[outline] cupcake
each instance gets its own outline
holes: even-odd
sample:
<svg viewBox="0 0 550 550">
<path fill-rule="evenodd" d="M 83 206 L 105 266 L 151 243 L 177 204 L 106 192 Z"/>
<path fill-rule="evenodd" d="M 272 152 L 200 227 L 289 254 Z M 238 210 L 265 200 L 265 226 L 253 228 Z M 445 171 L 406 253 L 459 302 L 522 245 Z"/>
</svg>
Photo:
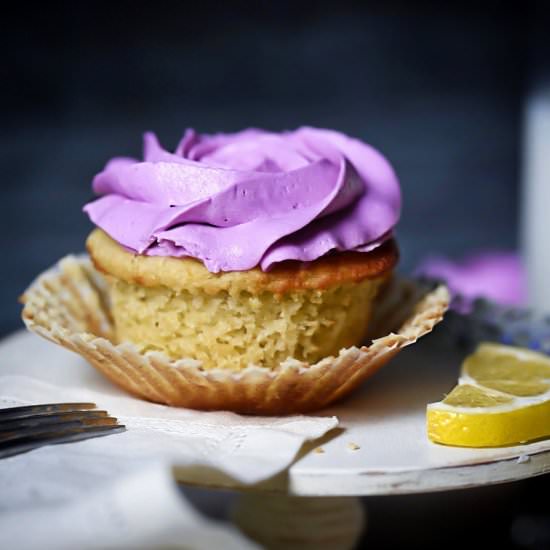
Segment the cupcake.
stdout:
<svg viewBox="0 0 550 550">
<path fill-rule="evenodd" d="M 348 394 L 401 350 L 431 330 L 441 320 L 450 300 L 446 288 L 427 289 L 392 275 L 399 256 L 393 232 L 400 210 L 400 190 L 394 171 L 383 156 L 367 144 L 334 131 L 304 128 L 281 134 L 252 129 L 233 134 L 201 135 L 189 129 L 172 154 L 162 148 L 153 134 L 144 135 L 144 161 L 116 157 L 94 178 L 93 189 L 100 197 L 83 208 L 96 227 L 87 239 L 88 257 L 68 256 L 38 278 L 23 295 L 23 320 L 30 330 L 79 354 L 113 382 L 138 397 L 175 406 L 259 414 L 287 414 L 317 410 Z"/>
<path fill-rule="evenodd" d="M 84 208 L 97 227 L 87 239 L 87 249 L 96 269 L 106 276 L 117 341 L 130 341 L 142 352 L 159 351 L 174 359 L 186 357 L 198 360 L 205 369 L 218 368 L 240 370 L 252 365 L 272 369 L 288 358 L 312 363 L 361 342 L 366 338 L 372 306 L 381 287 L 389 280 L 397 260 L 397 249 L 391 233 L 400 213 L 399 183 L 387 160 L 370 146 L 336 132 L 303 127 L 293 132 L 279 134 L 256 130 L 208 136 L 188 130 L 172 154 L 162 148 L 153 134 L 144 135 L 144 161 L 115 158 L 93 180 L 94 191 L 103 196 Z"/>
</svg>

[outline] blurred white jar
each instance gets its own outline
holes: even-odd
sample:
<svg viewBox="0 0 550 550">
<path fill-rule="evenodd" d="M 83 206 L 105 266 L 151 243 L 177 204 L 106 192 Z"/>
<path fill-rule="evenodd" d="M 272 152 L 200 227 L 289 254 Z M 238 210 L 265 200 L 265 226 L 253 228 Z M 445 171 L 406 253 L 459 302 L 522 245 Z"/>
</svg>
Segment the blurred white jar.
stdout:
<svg viewBox="0 0 550 550">
<path fill-rule="evenodd" d="M 523 255 L 526 263 L 529 299 L 529 305 L 539 312 L 550 314 L 550 80 L 543 86 L 537 86 L 535 92 L 529 95 L 525 104 L 524 119 L 522 183 L 522 241 Z"/>
</svg>

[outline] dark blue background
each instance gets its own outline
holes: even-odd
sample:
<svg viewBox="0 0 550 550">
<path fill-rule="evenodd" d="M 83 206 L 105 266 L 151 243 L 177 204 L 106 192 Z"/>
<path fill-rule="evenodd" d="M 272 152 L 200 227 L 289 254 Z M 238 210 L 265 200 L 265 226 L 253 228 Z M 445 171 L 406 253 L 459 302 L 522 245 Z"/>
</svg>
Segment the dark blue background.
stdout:
<svg viewBox="0 0 550 550">
<path fill-rule="evenodd" d="M 135 4 L 118 2 L 106 9 L 87 2 L 69 4 L 55 12 L 45 5 L 29 10 L 6 26 L 1 93 L 2 123 L 0 150 L 2 197 L 0 212 L 3 240 L 0 334 L 20 326 L 15 298 L 33 276 L 65 254 L 81 250 L 90 226 L 80 208 L 91 196 L 90 179 L 113 154 L 140 155 L 142 131 L 155 130 L 167 147 L 174 147 L 187 125 L 206 132 L 233 131 L 249 126 L 286 130 L 304 124 L 335 128 L 366 140 L 383 151 L 395 166 L 402 183 L 405 205 L 398 235 L 402 251 L 402 269 L 409 270 L 426 254 L 436 252 L 457 256 L 473 249 L 492 247 L 509 248 L 516 246 L 518 161 L 520 130 L 520 108 L 527 63 L 527 14 L 511 14 L 498 1 L 478 9 L 428 7 L 389 2 L 384 9 L 361 4 L 320 2 L 315 9 L 267 2 L 253 3 L 254 9 L 207 2 L 193 8 L 178 3 L 164 9 L 136 9 Z"/>
<path fill-rule="evenodd" d="M 304 124 L 334 128 L 361 138 L 381 149 L 394 164 L 402 183 L 405 207 L 398 234 L 402 252 L 401 270 L 409 271 L 427 254 L 438 253 L 456 257 L 481 248 L 514 249 L 517 245 L 521 111 L 539 44 L 534 37 L 543 15 L 535 3 L 481 2 L 470 8 L 461 3 L 397 2 L 320 2 L 312 4 L 283 2 L 200 2 L 193 3 L 117 3 L 72 2 L 54 10 L 49 4 L 19 6 L 19 12 L 3 18 L 0 84 L 0 162 L 2 255 L 0 289 L 0 335 L 21 327 L 17 297 L 35 275 L 67 253 L 80 251 L 91 226 L 80 209 L 91 197 L 90 180 L 112 155 L 140 155 L 142 131 L 155 130 L 167 147 L 174 147 L 184 128 L 190 125 L 203 132 L 234 131 L 249 126 L 287 130 Z M 373 527 L 366 539 L 375 548 L 409 542 L 435 548 L 445 538 L 468 544 L 485 517 L 485 531 L 475 538 L 513 548 L 511 526 L 519 514 L 542 512 L 528 500 L 538 480 L 521 484 L 448 494 L 371 500 Z"/>
</svg>

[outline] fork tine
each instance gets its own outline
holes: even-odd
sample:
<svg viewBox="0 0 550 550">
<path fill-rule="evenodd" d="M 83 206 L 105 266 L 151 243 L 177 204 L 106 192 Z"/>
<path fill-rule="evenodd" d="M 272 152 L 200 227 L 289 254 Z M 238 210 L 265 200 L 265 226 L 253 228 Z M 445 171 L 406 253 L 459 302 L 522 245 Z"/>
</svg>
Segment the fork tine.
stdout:
<svg viewBox="0 0 550 550">
<path fill-rule="evenodd" d="M 2 419 L 0 416 L 0 433 L 4 431 L 9 431 L 16 429 L 41 425 L 54 424 L 71 421 L 77 421 L 84 418 L 88 419 L 93 418 L 103 418 L 108 417 L 107 411 L 93 409 L 84 411 L 73 411 L 62 413 L 49 412 L 41 414 L 19 418 L 9 419 Z"/>
<path fill-rule="evenodd" d="M 4 458 L 29 451 L 50 444 L 58 444 L 79 441 L 125 431 L 125 425 L 116 424 L 109 426 L 87 426 L 74 428 L 64 431 L 52 432 L 5 443 L 0 443 L 0 458 Z"/>
<path fill-rule="evenodd" d="M 42 424 L 27 426 L 20 429 L 5 429 L 0 432 L 0 448 L 6 443 L 22 439 L 26 439 L 34 437 L 51 435 L 53 437 L 62 432 L 69 431 L 74 429 L 90 427 L 103 427 L 117 425 L 118 423 L 117 419 L 113 417 L 89 417 L 83 416 L 81 418 L 58 422 L 54 424 Z"/>
<path fill-rule="evenodd" d="M 0 458 L 26 452 L 45 445 L 78 441 L 124 431 L 126 426 L 119 424 L 117 419 L 108 415 L 107 411 L 97 410 L 95 403 L 51 403 L 53 404 L 33 405 L 0 409 Z"/>
<path fill-rule="evenodd" d="M 46 404 L 15 407 L 0 409 L 0 420 L 14 419 L 19 418 L 24 418 L 38 414 L 77 411 L 92 410 L 96 408 L 95 403 L 54 403 L 52 404 Z"/>
</svg>

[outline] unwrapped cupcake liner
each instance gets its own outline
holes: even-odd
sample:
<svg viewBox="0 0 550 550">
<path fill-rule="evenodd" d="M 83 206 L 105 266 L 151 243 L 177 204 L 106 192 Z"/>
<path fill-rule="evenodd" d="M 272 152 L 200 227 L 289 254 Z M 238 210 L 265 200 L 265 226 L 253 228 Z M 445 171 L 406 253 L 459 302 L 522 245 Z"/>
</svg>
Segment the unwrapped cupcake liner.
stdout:
<svg viewBox="0 0 550 550">
<path fill-rule="evenodd" d="M 86 256 L 67 256 L 37 278 L 21 297 L 24 304 L 22 317 L 28 329 L 47 339 L 79 354 L 114 383 L 139 398 L 174 406 L 205 410 L 226 410 L 242 413 L 270 415 L 301 413 L 320 409 L 348 394 L 404 348 L 431 331 L 443 317 L 449 302 L 449 293 L 444 285 L 426 289 L 411 281 L 395 278 L 378 299 L 370 326 L 373 339 L 371 345 L 342 349 L 337 357 L 326 357 L 313 365 L 290 358 L 271 370 L 252 365 L 240 371 L 221 369 L 204 369 L 198 361 L 191 358 L 171 359 L 159 352 L 141 352 L 131 343 L 115 343 L 106 285 Z M 399 326 L 397 332 L 389 332 Z"/>
</svg>

